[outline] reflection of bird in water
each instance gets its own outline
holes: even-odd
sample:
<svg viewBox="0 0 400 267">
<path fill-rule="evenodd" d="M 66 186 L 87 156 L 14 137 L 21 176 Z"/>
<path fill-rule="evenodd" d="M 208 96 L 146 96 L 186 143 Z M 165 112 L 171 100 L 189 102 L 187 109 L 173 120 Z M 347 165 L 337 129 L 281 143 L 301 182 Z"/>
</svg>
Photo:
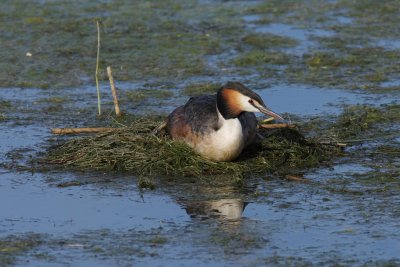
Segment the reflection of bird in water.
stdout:
<svg viewBox="0 0 400 267">
<path fill-rule="evenodd" d="M 173 139 L 183 141 L 193 148 L 196 152 L 206 158 L 216 161 L 229 161 L 233 160 L 239 156 L 244 148 L 254 140 L 257 130 L 257 121 L 253 112 L 261 112 L 271 116 L 279 120 L 284 120 L 281 116 L 267 108 L 260 96 L 240 83 L 236 82 L 229 82 L 218 90 L 217 95 L 207 95 L 190 98 L 186 104 L 177 108 L 169 115 L 167 123 L 167 130 Z"/>
<path fill-rule="evenodd" d="M 242 199 L 238 198 L 234 198 L 230 199 L 224 199 L 201 201 L 193 201 L 185 203 L 187 213 L 192 217 L 211 218 L 215 218 L 223 220 L 236 220 L 240 219 L 245 208 L 247 204 Z"/>
</svg>

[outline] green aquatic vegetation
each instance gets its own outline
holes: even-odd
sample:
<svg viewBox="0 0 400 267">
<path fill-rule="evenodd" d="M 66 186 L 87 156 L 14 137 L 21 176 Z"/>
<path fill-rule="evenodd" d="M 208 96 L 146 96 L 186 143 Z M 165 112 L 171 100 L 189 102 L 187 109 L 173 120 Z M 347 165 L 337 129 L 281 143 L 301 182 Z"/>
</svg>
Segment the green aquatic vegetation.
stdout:
<svg viewBox="0 0 400 267">
<path fill-rule="evenodd" d="M 382 82 L 384 82 L 388 80 L 388 77 L 382 72 L 374 72 L 376 73 L 372 73 L 365 76 L 365 79 L 371 82 L 377 83 Z"/>
<path fill-rule="evenodd" d="M 46 113 L 53 113 L 60 112 L 64 111 L 64 107 L 61 105 L 52 105 L 50 106 L 45 106 L 47 107 L 43 108 L 43 112 Z"/>
<path fill-rule="evenodd" d="M 386 154 L 393 155 L 393 156 L 398 155 L 400 156 L 400 147 L 396 146 L 392 146 L 384 145 L 377 148 L 376 153 Z"/>
<path fill-rule="evenodd" d="M 381 82 L 395 77 L 395 72 L 400 71 L 399 62 L 400 54 L 396 51 L 388 51 L 380 47 L 349 48 L 344 51 L 318 51 L 312 52 L 304 56 L 297 64 L 293 64 L 288 67 L 285 72 L 288 79 L 294 82 L 307 83 L 323 87 L 339 86 L 349 88 L 362 88 L 367 86 L 371 87 Z"/>
<path fill-rule="evenodd" d="M 76 86 L 93 81 L 96 52 L 96 20 L 100 20 L 102 37 L 100 65 L 100 79 L 107 80 L 105 67 L 109 65 L 113 67 L 115 79 L 120 80 L 146 79 L 152 77 L 171 80 L 171 76 L 181 79 L 212 74 L 208 65 L 207 56 L 217 54 L 237 48 L 242 49 L 244 45 L 251 46 L 256 51 L 240 51 L 236 59 L 227 56 L 222 60 L 226 63 L 232 62 L 241 67 L 251 67 L 266 64 L 291 64 L 288 74 L 284 73 L 281 78 L 320 85 L 335 86 L 345 84 L 349 87 L 356 76 L 356 83 L 376 83 L 390 77 L 394 73 L 398 73 L 398 62 L 390 63 L 382 60 L 374 65 L 368 64 L 362 69 L 338 65 L 334 74 L 321 68 L 315 68 L 315 65 L 326 67 L 323 57 L 321 65 L 317 60 L 309 62 L 315 69 L 304 71 L 307 61 L 298 63 L 296 57 L 282 54 L 279 50 L 297 45 L 296 39 L 269 34 L 245 32 L 244 27 L 245 22 L 239 19 L 244 14 L 260 14 L 260 20 L 267 19 L 275 23 L 299 24 L 299 28 L 316 21 L 324 28 L 330 26 L 335 15 L 345 8 L 349 9 L 348 16 L 355 16 L 363 10 L 360 6 L 367 5 L 368 15 L 378 17 L 371 11 L 376 5 L 379 12 L 386 9 L 392 10 L 398 5 L 392 2 L 384 4 L 385 8 L 369 1 L 355 4 L 351 1 L 342 1 L 335 3 L 315 2 L 311 7 L 307 2 L 289 1 L 275 1 L 248 6 L 244 10 L 228 3 L 194 5 L 192 1 L 169 1 L 149 3 L 131 3 L 127 1 L 119 1 L 118 5 L 107 3 L 83 3 L 79 5 L 73 5 L 67 2 L 42 6 L 33 1 L 24 4 L 17 2 L 5 2 L 1 8 L 1 21 L 5 26 L 5 31 L 0 40 L 5 49 L 0 52 L 0 56 L 5 63 L 0 63 L 0 82 L 4 86 L 39 87 L 43 88 Z M 365 46 L 365 38 L 361 38 L 367 31 L 354 28 L 352 24 L 345 27 L 359 32 L 346 35 L 345 29 L 337 25 L 332 26 L 346 43 Z M 341 51 L 348 49 L 349 45 L 342 45 Z M 261 51 L 267 48 L 279 51 Z"/>
<path fill-rule="evenodd" d="M 274 1 L 263 2 L 252 7 L 248 8 L 247 13 L 265 14 L 282 15 L 287 13 L 294 9 L 296 5 L 296 1 L 286 1 L 272 0 Z"/>
<path fill-rule="evenodd" d="M 359 105 L 349 106 L 345 107 L 343 112 L 339 116 L 324 118 L 316 118 L 299 124 L 299 127 L 309 134 L 307 136 L 318 138 L 321 140 L 334 140 L 340 143 L 344 143 L 353 149 L 347 150 L 347 154 L 350 158 L 357 159 L 357 164 L 366 161 L 365 166 L 369 166 L 373 168 L 379 167 L 380 168 L 392 169 L 396 158 L 398 155 L 398 145 L 395 140 L 399 136 L 397 126 L 400 121 L 400 105 L 396 104 L 387 104 L 379 106 Z M 392 142 L 392 144 L 383 145 L 378 147 L 370 146 L 371 142 L 384 142 L 382 143 Z M 371 158 L 376 165 L 370 163 Z M 358 146 L 363 143 L 367 146 Z"/>
<path fill-rule="evenodd" d="M 226 232 L 221 231 L 214 233 L 210 239 L 211 242 L 217 244 L 225 249 L 225 253 L 230 254 L 230 253 L 235 254 L 240 250 L 247 249 L 254 249 L 261 248 L 265 245 L 266 241 L 261 237 L 253 234 L 237 232 Z"/>
<path fill-rule="evenodd" d="M 358 1 L 346 0 L 337 1 L 333 2 L 329 1 L 297 1 L 287 0 L 282 1 L 272 0 L 274 1 L 262 2 L 247 9 L 245 13 L 252 14 L 259 14 L 270 21 L 295 25 L 299 27 L 313 27 L 318 26 L 318 28 L 332 29 L 342 34 L 346 34 L 346 37 L 363 36 L 368 35 L 377 37 L 382 36 L 391 36 L 395 38 L 398 36 L 399 29 L 395 26 L 400 22 L 398 16 L 395 15 L 395 11 L 400 9 L 400 5 L 398 1 L 385 1 L 385 3 L 369 0 Z M 340 23 L 336 17 L 343 16 L 352 19 L 352 23 Z"/>
<path fill-rule="evenodd" d="M 136 90 L 134 91 L 127 91 L 126 90 L 125 95 L 128 101 L 135 103 L 137 103 L 141 102 L 147 98 L 145 94 L 142 92 Z"/>
<path fill-rule="evenodd" d="M 142 176 L 138 179 L 137 183 L 139 187 L 139 188 L 144 189 L 148 189 L 152 190 L 155 189 L 155 181 L 148 177 Z"/>
<path fill-rule="evenodd" d="M 208 82 L 204 82 L 206 83 L 193 83 L 189 84 L 183 88 L 183 94 L 191 96 L 206 94 L 213 94 L 217 92 L 217 91 L 221 86 L 221 84 Z"/>
<path fill-rule="evenodd" d="M 268 266 L 301 266 L 303 267 L 312 265 L 312 262 L 308 260 L 301 257 L 291 256 L 281 256 L 277 254 L 274 254 L 274 255 L 266 257 L 262 259 L 262 264 Z"/>
<path fill-rule="evenodd" d="M 393 169 L 389 169 L 382 170 L 381 168 L 361 174 L 355 174 L 354 177 L 356 183 L 362 186 L 363 190 L 369 193 L 373 193 L 383 195 L 387 195 L 398 194 L 400 191 L 400 184 L 399 167 Z"/>
<path fill-rule="evenodd" d="M 0 5 L 0 20 L 5 30 L 0 38 L 3 48 L 0 52 L 0 56 L 5 64 L 0 64 L 0 81 L 3 86 L 36 87 L 43 88 L 63 88 L 93 82 L 96 59 L 96 20 L 101 21 L 101 38 L 100 79 L 107 80 L 106 66 L 112 66 L 115 80 L 129 80 L 153 77 L 168 79 L 172 77 L 184 78 L 209 73 L 204 56 L 221 52 L 224 46 L 231 43 L 227 40 L 231 33 L 241 33 L 241 22 L 230 18 L 238 13 L 225 6 L 217 8 L 214 4 L 204 5 L 193 5 L 193 1 L 157 1 L 152 4 L 141 2 L 119 1 L 118 4 L 85 2 L 78 5 L 67 2 L 42 5 L 36 1 L 22 2 L 3 1 Z M 197 19 L 188 20 L 190 16 Z"/>
<path fill-rule="evenodd" d="M 288 64 L 290 61 L 290 57 L 286 54 L 282 52 L 272 51 L 265 51 L 254 49 L 249 52 L 242 54 L 232 61 L 235 65 L 242 67 L 251 66 L 256 66 L 268 64 L 283 65 Z"/>
<path fill-rule="evenodd" d="M 356 33 L 361 34 L 368 31 L 368 35 L 378 37 L 394 37 L 398 36 L 399 30 L 397 26 L 400 21 L 399 17 L 396 14 L 400 8 L 400 3 L 397 1 L 385 1 L 384 3 L 371 0 L 354 1 L 348 0 L 343 0 L 339 2 L 340 7 L 345 8 L 347 11 L 348 16 L 355 18 L 354 23 L 343 28 L 343 31 L 349 34 L 356 32 Z"/>
<path fill-rule="evenodd" d="M 0 100 L 0 110 L 5 110 L 11 108 L 13 106 L 11 102 L 6 100 Z"/>
<path fill-rule="evenodd" d="M 158 235 L 156 236 L 155 236 L 148 240 L 147 242 L 152 244 L 153 245 L 162 245 L 168 242 L 168 239 L 167 238 L 163 236 Z"/>
<path fill-rule="evenodd" d="M 399 173 L 395 171 L 391 172 L 371 171 L 372 172 L 365 173 L 361 175 L 356 175 L 361 182 L 372 184 L 378 184 L 385 185 L 389 184 L 398 188 L 396 189 L 400 189 L 400 178 Z"/>
<path fill-rule="evenodd" d="M 140 89 L 136 90 L 130 90 L 125 92 L 125 96 L 128 101 L 135 103 L 139 103 L 143 101 L 151 98 L 160 99 L 169 98 L 173 96 L 174 94 L 173 92 L 169 90 L 159 89 Z"/>
<path fill-rule="evenodd" d="M 7 119 L 7 117 L 5 113 L 10 112 L 10 111 L 13 107 L 12 103 L 9 101 L 4 100 L 0 100 L 0 121 L 3 121 Z"/>
<path fill-rule="evenodd" d="M 388 1 L 383 4 L 371 0 L 357 1 L 344 0 L 333 3 L 325 1 L 315 2 L 311 5 L 306 1 L 274 1 L 266 3 L 261 3 L 247 10 L 247 14 L 255 14 L 274 23 L 282 23 L 300 29 L 321 29 L 331 31 L 331 35 L 321 36 L 317 33 L 309 38 L 317 43 L 316 49 L 302 56 L 289 55 L 289 65 L 278 76 L 291 82 L 316 85 L 322 87 L 338 87 L 352 89 L 366 88 L 375 92 L 382 92 L 379 87 L 379 83 L 392 79 L 397 79 L 397 74 L 400 70 L 399 54 L 396 39 L 399 34 L 399 18 L 392 13 L 399 8 L 399 3 L 395 1 Z M 263 64 L 262 55 L 250 54 L 246 51 L 238 56 L 245 60 L 237 60 L 238 66 L 253 66 L 257 64 Z M 261 38 L 251 34 L 246 40 L 253 45 L 262 44 Z M 343 23 L 335 16 L 342 16 L 350 19 L 352 23 Z"/>
<path fill-rule="evenodd" d="M 168 90 L 151 89 L 147 89 L 145 90 L 139 90 L 139 92 L 143 92 L 147 97 L 152 98 L 162 99 L 167 98 L 171 98 L 174 94 L 173 92 Z"/>
<path fill-rule="evenodd" d="M 263 1 L 246 9 L 246 14 L 253 14 L 262 15 L 262 20 L 299 25 L 299 27 L 305 27 L 316 24 L 320 25 L 325 22 L 329 22 L 336 13 L 336 11 L 341 8 L 329 1 L 307 1 L 302 1 L 284 0 L 282 1 L 277 0 Z M 335 13 L 331 12 L 335 10 Z"/>
<path fill-rule="evenodd" d="M 228 175 L 231 182 L 238 183 L 245 177 L 256 173 L 260 174 L 271 173 L 280 174 L 300 171 L 309 168 L 316 167 L 322 162 L 330 159 L 333 155 L 337 155 L 340 151 L 331 147 L 324 146 L 313 140 L 307 140 L 296 130 L 292 129 L 272 130 L 260 130 L 265 139 L 250 147 L 234 162 L 216 162 L 210 161 L 194 153 L 190 147 L 183 143 L 173 141 L 167 136 L 150 134 L 160 122 L 144 118 L 139 118 L 128 127 L 109 132 L 82 138 L 72 139 L 57 147 L 49 150 L 44 162 L 71 169 L 107 171 L 128 171 L 137 176 L 152 177 L 166 176 L 171 177 L 183 176 L 188 177 Z M 145 188 L 153 184 L 144 179 Z"/>
<path fill-rule="evenodd" d="M 16 261 L 18 256 L 31 250 L 37 247 L 42 244 L 42 237 L 37 234 L 28 234 L 24 236 L 17 236 L 11 235 L 4 238 L 0 239 L 0 266 L 10 266 L 14 265 Z"/>
<path fill-rule="evenodd" d="M 306 64 L 311 68 L 321 68 L 325 69 L 327 68 L 338 67 L 342 64 L 345 63 L 339 59 L 335 58 L 335 56 L 331 54 L 325 53 L 315 53 L 317 54 L 310 55 L 308 59 L 306 60 Z"/>
<path fill-rule="evenodd" d="M 105 67 L 109 65 L 113 67 L 115 79 L 130 81 L 157 77 L 164 80 L 180 80 L 196 76 L 214 75 L 218 68 L 210 69 L 208 55 L 221 55 L 220 65 L 233 63 L 241 68 L 233 71 L 238 74 L 264 73 L 266 64 L 289 65 L 279 76 L 284 80 L 322 86 L 339 86 L 349 88 L 364 88 L 392 78 L 400 71 L 399 54 L 395 49 L 371 48 L 378 37 L 397 38 L 399 31 L 398 26 L 399 19 L 393 13 L 400 5 L 395 1 L 387 1 L 382 5 L 371 0 L 357 1 L 343 0 L 335 3 L 324 1 L 314 1 L 311 6 L 308 1 L 270 1 L 242 7 L 226 2 L 197 4 L 193 1 L 157 1 L 150 3 L 118 0 L 118 4 L 85 2 L 75 6 L 68 2 L 41 5 L 36 1 L 25 2 L 3 1 L 0 5 L 0 21 L 4 27 L 4 33 L 0 37 L 3 48 L 0 52 L 0 81 L 2 86 L 52 88 L 76 86 L 93 82 L 96 59 L 96 20 L 101 21 L 101 39 L 100 79 L 107 80 Z M 333 37 L 311 37 L 318 42 L 318 50 L 326 54 L 319 57 L 312 53 L 304 58 L 281 52 L 282 48 L 292 49 L 298 41 L 291 38 L 265 33 L 252 33 L 244 27 L 246 22 L 240 18 L 245 14 L 255 14 L 260 16 L 259 21 L 292 25 L 300 30 L 315 28 L 334 31 Z M 340 24 L 335 16 L 345 16 L 353 19 L 352 23 Z M 239 53 L 233 57 L 222 53 L 235 50 Z M 357 50 L 366 50 L 363 54 L 357 55 Z"/>
<path fill-rule="evenodd" d="M 119 232 L 106 229 L 96 230 L 84 232 L 64 241 L 70 243 L 81 243 L 86 244 L 83 249 L 87 256 L 92 256 L 111 259 L 116 259 L 119 263 L 123 262 L 129 265 L 133 262 L 136 262 L 136 259 L 151 256 L 151 257 L 158 256 L 162 251 L 170 236 L 162 230 L 162 226 L 158 228 L 154 228 L 144 231 L 140 231 L 133 229 L 129 229 L 126 231 Z"/>
<path fill-rule="evenodd" d="M 242 39 L 242 43 L 253 46 L 254 47 L 260 49 L 265 49 L 273 47 L 278 48 L 292 47 L 297 45 L 299 43 L 295 39 L 287 37 L 283 37 L 278 35 L 270 34 L 255 33 L 253 34 L 249 34 L 243 37 Z"/>
<path fill-rule="evenodd" d="M 336 35 L 334 36 L 313 36 L 312 39 L 313 40 L 319 43 L 322 47 L 331 51 L 340 52 L 345 52 L 349 49 L 353 49 L 355 47 L 362 47 L 369 46 L 371 41 L 369 37 L 364 35 L 362 36 L 350 36 Z M 337 27 L 339 26 L 335 26 L 333 27 Z"/>
<path fill-rule="evenodd" d="M 364 190 L 356 189 L 352 189 L 345 186 L 337 187 L 329 185 L 329 186 L 324 187 L 324 189 L 332 193 L 347 195 L 356 196 L 361 196 L 365 194 L 366 193 Z"/>
<path fill-rule="evenodd" d="M 355 137 L 361 137 L 366 134 L 378 134 L 382 133 L 382 131 L 373 127 L 383 123 L 395 123 L 400 121 L 400 105 L 394 104 L 380 107 L 374 107 L 363 105 L 350 106 L 345 109 L 344 113 L 339 116 L 333 128 L 339 138 L 343 139 Z"/>
<path fill-rule="evenodd" d="M 64 97 L 54 96 L 55 97 L 43 98 L 38 100 L 37 102 L 40 103 L 49 103 L 58 104 L 65 103 L 67 100 L 68 102 L 68 98 Z"/>
<path fill-rule="evenodd" d="M 391 86 L 373 85 L 363 85 L 361 89 L 375 93 L 395 93 L 395 94 L 399 92 L 400 90 L 400 86 Z"/>
</svg>

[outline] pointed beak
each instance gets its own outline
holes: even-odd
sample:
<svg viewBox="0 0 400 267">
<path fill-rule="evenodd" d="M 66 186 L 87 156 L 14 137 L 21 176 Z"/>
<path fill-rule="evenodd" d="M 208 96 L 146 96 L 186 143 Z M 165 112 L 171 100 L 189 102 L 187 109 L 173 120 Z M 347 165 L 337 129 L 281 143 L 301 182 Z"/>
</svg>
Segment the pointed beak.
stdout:
<svg viewBox="0 0 400 267">
<path fill-rule="evenodd" d="M 283 121 L 284 119 L 283 117 L 276 113 L 264 106 L 255 102 L 254 105 L 259 111 L 276 119 L 277 120 Z"/>
</svg>

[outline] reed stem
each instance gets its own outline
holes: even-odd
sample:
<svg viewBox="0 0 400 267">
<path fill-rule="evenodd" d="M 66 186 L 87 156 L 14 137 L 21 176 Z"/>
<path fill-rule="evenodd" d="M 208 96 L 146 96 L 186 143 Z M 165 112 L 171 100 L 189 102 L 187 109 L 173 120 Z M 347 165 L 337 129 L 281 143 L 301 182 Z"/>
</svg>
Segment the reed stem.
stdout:
<svg viewBox="0 0 400 267">
<path fill-rule="evenodd" d="M 98 114 L 100 117 L 101 113 L 101 99 L 100 95 L 99 78 L 98 79 L 99 72 L 99 68 L 100 50 L 100 23 L 101 22 L 97 21 L 97 54 L 96 65 L 96 69 L 95 76 L 97 93 L 98 107 Z"/>
</svg>

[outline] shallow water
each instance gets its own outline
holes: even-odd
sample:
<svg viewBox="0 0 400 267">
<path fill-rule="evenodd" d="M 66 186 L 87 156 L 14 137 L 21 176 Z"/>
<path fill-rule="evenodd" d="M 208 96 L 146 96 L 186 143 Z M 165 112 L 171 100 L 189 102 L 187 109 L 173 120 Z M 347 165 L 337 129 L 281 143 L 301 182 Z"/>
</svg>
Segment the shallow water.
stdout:
<svg viewBox="0 0 400 267">
<path fill-rule="evenodd" d="M 250 29 L 257 33 L 267 33 L 290 38 L 295 39 L 299 44 L 293 48 L 286 49 L 287 52 L 296 55 L 300 56 L 310 51 L 310 49 L 317 47 L 317 44 L 309 38 L 313 36 L 320 37 L 331 37 L 335 35 L 335 33 L 331 31 L 316 28 L 312 29 L 308 28 L 299 28 L 293 25 L 281 23 L 255 24 L 262 17 L 255 15 L 248 15 L 243 17 L 244 21 L 248 23 Z"/>
<path fill-rule="evenodd" d="M 162 265 L 198 265 L 210 262 L 217 266 L 234 265 L 259 265 L 272 259 L 280 263 L 290 260 L 299 263 L 322 263 L 387 260 L 397 257 L 399 249 L 399 241 L 397 216 L 366 209 L 367 202 L 376 205 L 374 197 L 354 197 L 330 192 L 324 189 L 330 179 L 350 179 L 354 173 L 363 174 L 372 169 L 361 164 L 343 163 L 327 169 L 322 168 L 305 176 L 318 184 L 312 186 L 275 180 L 267 181 L 260 179 L 249 180 L 246 191 L 241 193 L 233 189 L 220 189 L 194 188 L 189 184 L 168 184 L 153 191 L 142 191 L 136 185 L 136 179 L 128 175 L 69 173 L 32 173 L 11 171 L 4 169 L 0 171 L 0 236 L 21 235 L 31 232 L 44 235 L 44 244 L 25 256 L 30 261 L 28 265 L 22 261 L 17 265 L 63 266 L 66 259 L 74 265 L 101 266 L 109 264 Z M 355 92 L 321 89 L 298 85 L 280 85 L 258 91 L 274 110 L 303 117 L 339 114 L 344 104 L 370 103 L 375 104 L 388 102 L 388 98 Z M 1 150 L 6 152 L 29 148 L 34 150 L 43 149 L 42 145 L 51 135 L 43 125 L 49 124 L 32 122 L 27 125 L 14 126 L 5 124 L 1 126 Z M 114 251 L 112 247 L 123 242 L 127 248 L 140 244 L 144 251 Z M 56 187 L 61 181 L 79 180 L 89 183 L 65 188 Z M 155 233 L 166 239 L 160 244 L 152 244 L 146 240 Z M 38 90 L 24 89 L 24 93 L 33 97 L 37 96 Z M 50 263 L 34 255 L 43 253 L 50 259 Z M 9 93 L 3 92 L 2 99 L 8 99 Z M 74 99 L 74 92 L 69 91 L 69 99 Z M 90 92 L 80 87 L 76 92 Z M 384 227 L 377 222 L 385 219 Z M 60 114 L 58 123 L 64 124 Z M 164 106 L 165 111 L 173 108 Z M 10 161 L 2 154 L 3 160 Z M 134 236 L 128 238 L 133 230 Z M 73 108 L 78 104 L 69 104 Z M 388 199 L 391 203 L 396 199 Z M 17 95 L 18 89 L 13 89 Z"/>
<path fill-rule="evenodd" d="M 0 218 L 2 234 L 14 234 L 22 232 L 29 232 L 55 234 L 71 234 L 84 230 L 93 230 L 108 229 L 119 230 L 133 228 L 137 230 L 145 230 L 158 227 L 164 223 L 167 227 L 169 222 L 180 223 L 187 221 L 184 211 L 167 195 L 161 195 L 151 192 L 142 197 L 133 180 L 122 176 L 115 186 L 104 183 L 103 185 L 86 185 L 61 189 L 48 184 L 49 179 L 58 181 L 62 179 L 60 174 L 54 174 L 49 177 L 37 174 L 2 173 L 1 178 L 0 193 L 3 199 L 8 200 L 1 202 L 0 206 L 2 213 Z M 90 177 L 91 180 L 97 177 Z M 46 187 L 42 188 L 45 183 Z"/>
<path fill-rule="evenodd" d="M 353 92 L 336 89 L 330 89 L 328 90 L 311 86 L 291 84 L 292 85 L 283 85 L 275 85 L 259 92 L 262 97 L 271 109 L 279 113 L 283 113 L 285 112 L 305 117 L 303 116 L 332 115 L 337 115 L 343 111 L 343 106 L 348 105 L 356 105 L 361 104 L 378 105 L 392 103 L 393 99 L 390 97 L 383 95 L 373 95 L 360 92 Z"/>
<path fill-rule="evenodd" d="M 396 135 L 387 140 L 373 140 L 347 148 L 345 157 L 339 159 L 331 166 L 324 166 L 304 173 L 305 183 L 293 182 L 275 176 L 253 177 L 241 188 L 200 185 L 181 179 L 179 183 L 159 180 L 154 191 L 139 189 L 136 178 L 128 174 L 72 172 L 60 171 L 36 172 L 29 162 L 30 158 L 47 149 L 49 144 L 60 142 L 65 138 L 52 136 L 49 129 L 55 127 L 97 126 L 108 123 L 107 119 L 96 117 L 96 93 L 93 84 L 65 89 L 0 88 L 0 101 L 7 101 L 13 105 L 7 108 L 0 107 L 5 120 L 0 120 L 0 240 L 38 240 L 38 245 L 15 254 L 11 265 L 23 266 L 200 266 L 208 264 L 215 266 L 233 266 L 364 265 L 379 266 L 392 263 L 397 266 L 400 262 L 399 204 L 398 178 L 394 174 L 389 182 L 369 177 L 370 173 L 378 173 L 385 168 L 396 170 L 399 160 L 373 157 L 368 149 L 390 144 L 400 143 L 400 138 Z M 183 87 L 193 82 L 224 82 L 230 80 L 243 80 L 260 94 L 270 108 L 289 119 L 335 118 L 348 105 L 366 104 L 374 106 L 400 102 L 397 92 L 373 93 L 369 91 L 322 88 L 307 84 L 290 84 L 287 80 L 280 81 L 258 78 L 266 76 L 251 69 L 241 73 L 229 61 L 242 52 L 232 46 L 228 50 L 206 56 L 205 63 L 216 75 L 200 74 L 182 81 L 166 83 L 159 77 L 120 82 L 116 76 L 122 106 L 129 114 L 166 114 L 189 98 L 181 94 Z M 252 33 L 268 33 L 296 39 L 298 46 L 282 49 L 298 58 L 320 45 L 313 37 L 333 37 L 337 32 L 321 25 L 307 27 L 276 19 L 270 23 L 258 24 L 261 17 L 258 13 L 245 15 L 240 10 L 238 18 L 244 20 L 243 28 Z M 172 91 L 174 96 L 161 99 L 149 98 L 133 105 L 125 97 L 126 91 L 153 88 Z M 101 82 L 104 117 L 112 113 L 113 108 L 107 82 Z M 391 50 L 399 48 L 397 39 L 377 38 L 377 44 Z M 357 20 L 344 14 L 331 19 L 350 27 Z M 380 82 L 383 87 L 398 86 L 398 78 Z M 219 26 L 218 19 L 212 18 L 200 30 Z M 240 2 L 243 10 L 262 1 Z M 63 183 L 80 180 L 81 184 L 63 187 Z M 202 5 L 213 7 L 215 1 L 200 1 Z M 155 7 L 150 4 L 140 8 L 150 9 Z M 0 266 L 3 259 L 4 249 L 0 253 Z"/>
</svg>

